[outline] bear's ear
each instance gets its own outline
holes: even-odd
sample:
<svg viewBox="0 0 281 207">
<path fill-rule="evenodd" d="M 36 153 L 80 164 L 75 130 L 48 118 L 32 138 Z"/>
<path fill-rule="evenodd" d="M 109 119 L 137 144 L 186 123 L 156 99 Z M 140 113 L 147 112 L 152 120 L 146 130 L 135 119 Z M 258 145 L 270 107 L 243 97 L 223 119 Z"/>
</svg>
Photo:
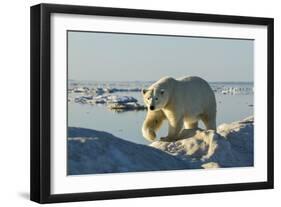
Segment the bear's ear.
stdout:
<svg viewBox="0 0 281 207">
<path fill-rule="evenodd" d="M 161 95 L 163 95 L 165 91 L 164 89 L 161 89 L 160 92 Z"/>
<path fill-rule="evenodd" d="M 146 89 L 142 89 L 142 94 L 144 94 L 149 90 Z"/>
</svg>

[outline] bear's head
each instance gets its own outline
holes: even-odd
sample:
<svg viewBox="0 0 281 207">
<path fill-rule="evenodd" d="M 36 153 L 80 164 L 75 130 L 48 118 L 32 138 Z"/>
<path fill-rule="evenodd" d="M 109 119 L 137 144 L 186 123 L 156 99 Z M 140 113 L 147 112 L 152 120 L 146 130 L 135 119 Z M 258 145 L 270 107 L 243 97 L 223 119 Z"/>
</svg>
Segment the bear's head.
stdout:
<svg viewBox="0 0 281 207">
<path fill-rule="evenodd" d="M 164 88 L 156 87 L 155 88 L 143 89 L 142 92 L 144 102 L 148 109 L 152 111 L 156 111 L 164 108 L 168 102 L 169 98 L 167 91 Z"/>
</svg>

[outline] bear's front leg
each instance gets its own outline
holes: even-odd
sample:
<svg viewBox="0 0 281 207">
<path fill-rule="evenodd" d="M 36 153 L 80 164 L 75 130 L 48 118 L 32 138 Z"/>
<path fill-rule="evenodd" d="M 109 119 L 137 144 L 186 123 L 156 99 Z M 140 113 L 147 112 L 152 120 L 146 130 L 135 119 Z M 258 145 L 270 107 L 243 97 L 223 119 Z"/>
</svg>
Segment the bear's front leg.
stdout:
<svg viewBox="0 0 281 207">
<path fill-rule="evenodd" d="M 142 129 L 142 133 L 143 135 L 147 140 L 152 142 L 153 141 L 156 139 L 156 134 L 154 130 L 155 129 L 149 128 L 147 128 L 143 127 Z"/>
<path fill-rule="evenodd" d="M 160 138 L 161 141 L 174 141 L 178 139 L 179 138 L 179 134 L 183 127 L 183 117 L 182 117 L 178 119 L 173 118 L 175 119 L 170 119 L 168 120 L 169 122 L 168 136 Z"/>
<path fill-rule="evenodd" d="M 160 110 L 158 111 L 148 111 L 147 115 L 142 127 L 142 133 L 143 135 L 147 140 L 152 142 L 153 141 L 156 139 L 156 131 L 158 131 L 162 124 L 164 119 L 166 119 L 164 113 Z"/>
</svg>

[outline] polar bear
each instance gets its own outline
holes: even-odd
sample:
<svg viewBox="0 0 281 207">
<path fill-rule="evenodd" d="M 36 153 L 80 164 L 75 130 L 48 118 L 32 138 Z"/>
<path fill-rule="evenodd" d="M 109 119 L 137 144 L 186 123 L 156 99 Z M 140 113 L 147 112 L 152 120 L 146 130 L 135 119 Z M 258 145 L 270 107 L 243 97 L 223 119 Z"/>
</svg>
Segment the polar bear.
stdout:
<svg viewBox="0 0 281 207">
<path fill-rule="evenodd" d="M 216 102 L 215 95 L 209 84 L 206 81 L 199 77 L 187 77 L 176 79 L 169 77 L 164 77 L 152 85 L 147 89 L 143 89 L 142 92 L 144 102 L 148 109 L 147 115 L 142 126 L 142 133 L 145 138 L 151 141 L 156 140 L 156 132 L 161 126 L 164 120 L 168 120 L 169 127 L 167 136 L 162 138 L 162 140 L 171 141 L 177 139 L 182 129 L 193 129 L 198 128 L 198 121 L 202 120 L 207 130 L 209 129 L 216 130 Z"/>
</svg>

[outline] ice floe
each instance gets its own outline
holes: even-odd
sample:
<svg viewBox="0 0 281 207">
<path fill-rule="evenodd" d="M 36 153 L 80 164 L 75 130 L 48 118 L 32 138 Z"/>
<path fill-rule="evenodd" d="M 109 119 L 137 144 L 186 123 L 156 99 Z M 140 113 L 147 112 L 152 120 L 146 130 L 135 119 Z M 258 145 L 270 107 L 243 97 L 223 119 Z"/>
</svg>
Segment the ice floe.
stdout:
<svg viewBox="0 0 281 207">
<path fill-rule="evenodd" d="M 105 104 L 110 109 L 117 109 L 125 111 L 126 110 L 143 110 L 147 108 L 144 105 L 137 103 L 138 101 L 137 99 L 131 96 L 125 96 L 106 94 L 108 95 L 100 95 L 96 96 L 90 95 L 82 95 L 75 98 L 74 101 L 75 103 L 86 104 Z M 71 99 L 68 100 L 71 101 Z"/>
</svg>

